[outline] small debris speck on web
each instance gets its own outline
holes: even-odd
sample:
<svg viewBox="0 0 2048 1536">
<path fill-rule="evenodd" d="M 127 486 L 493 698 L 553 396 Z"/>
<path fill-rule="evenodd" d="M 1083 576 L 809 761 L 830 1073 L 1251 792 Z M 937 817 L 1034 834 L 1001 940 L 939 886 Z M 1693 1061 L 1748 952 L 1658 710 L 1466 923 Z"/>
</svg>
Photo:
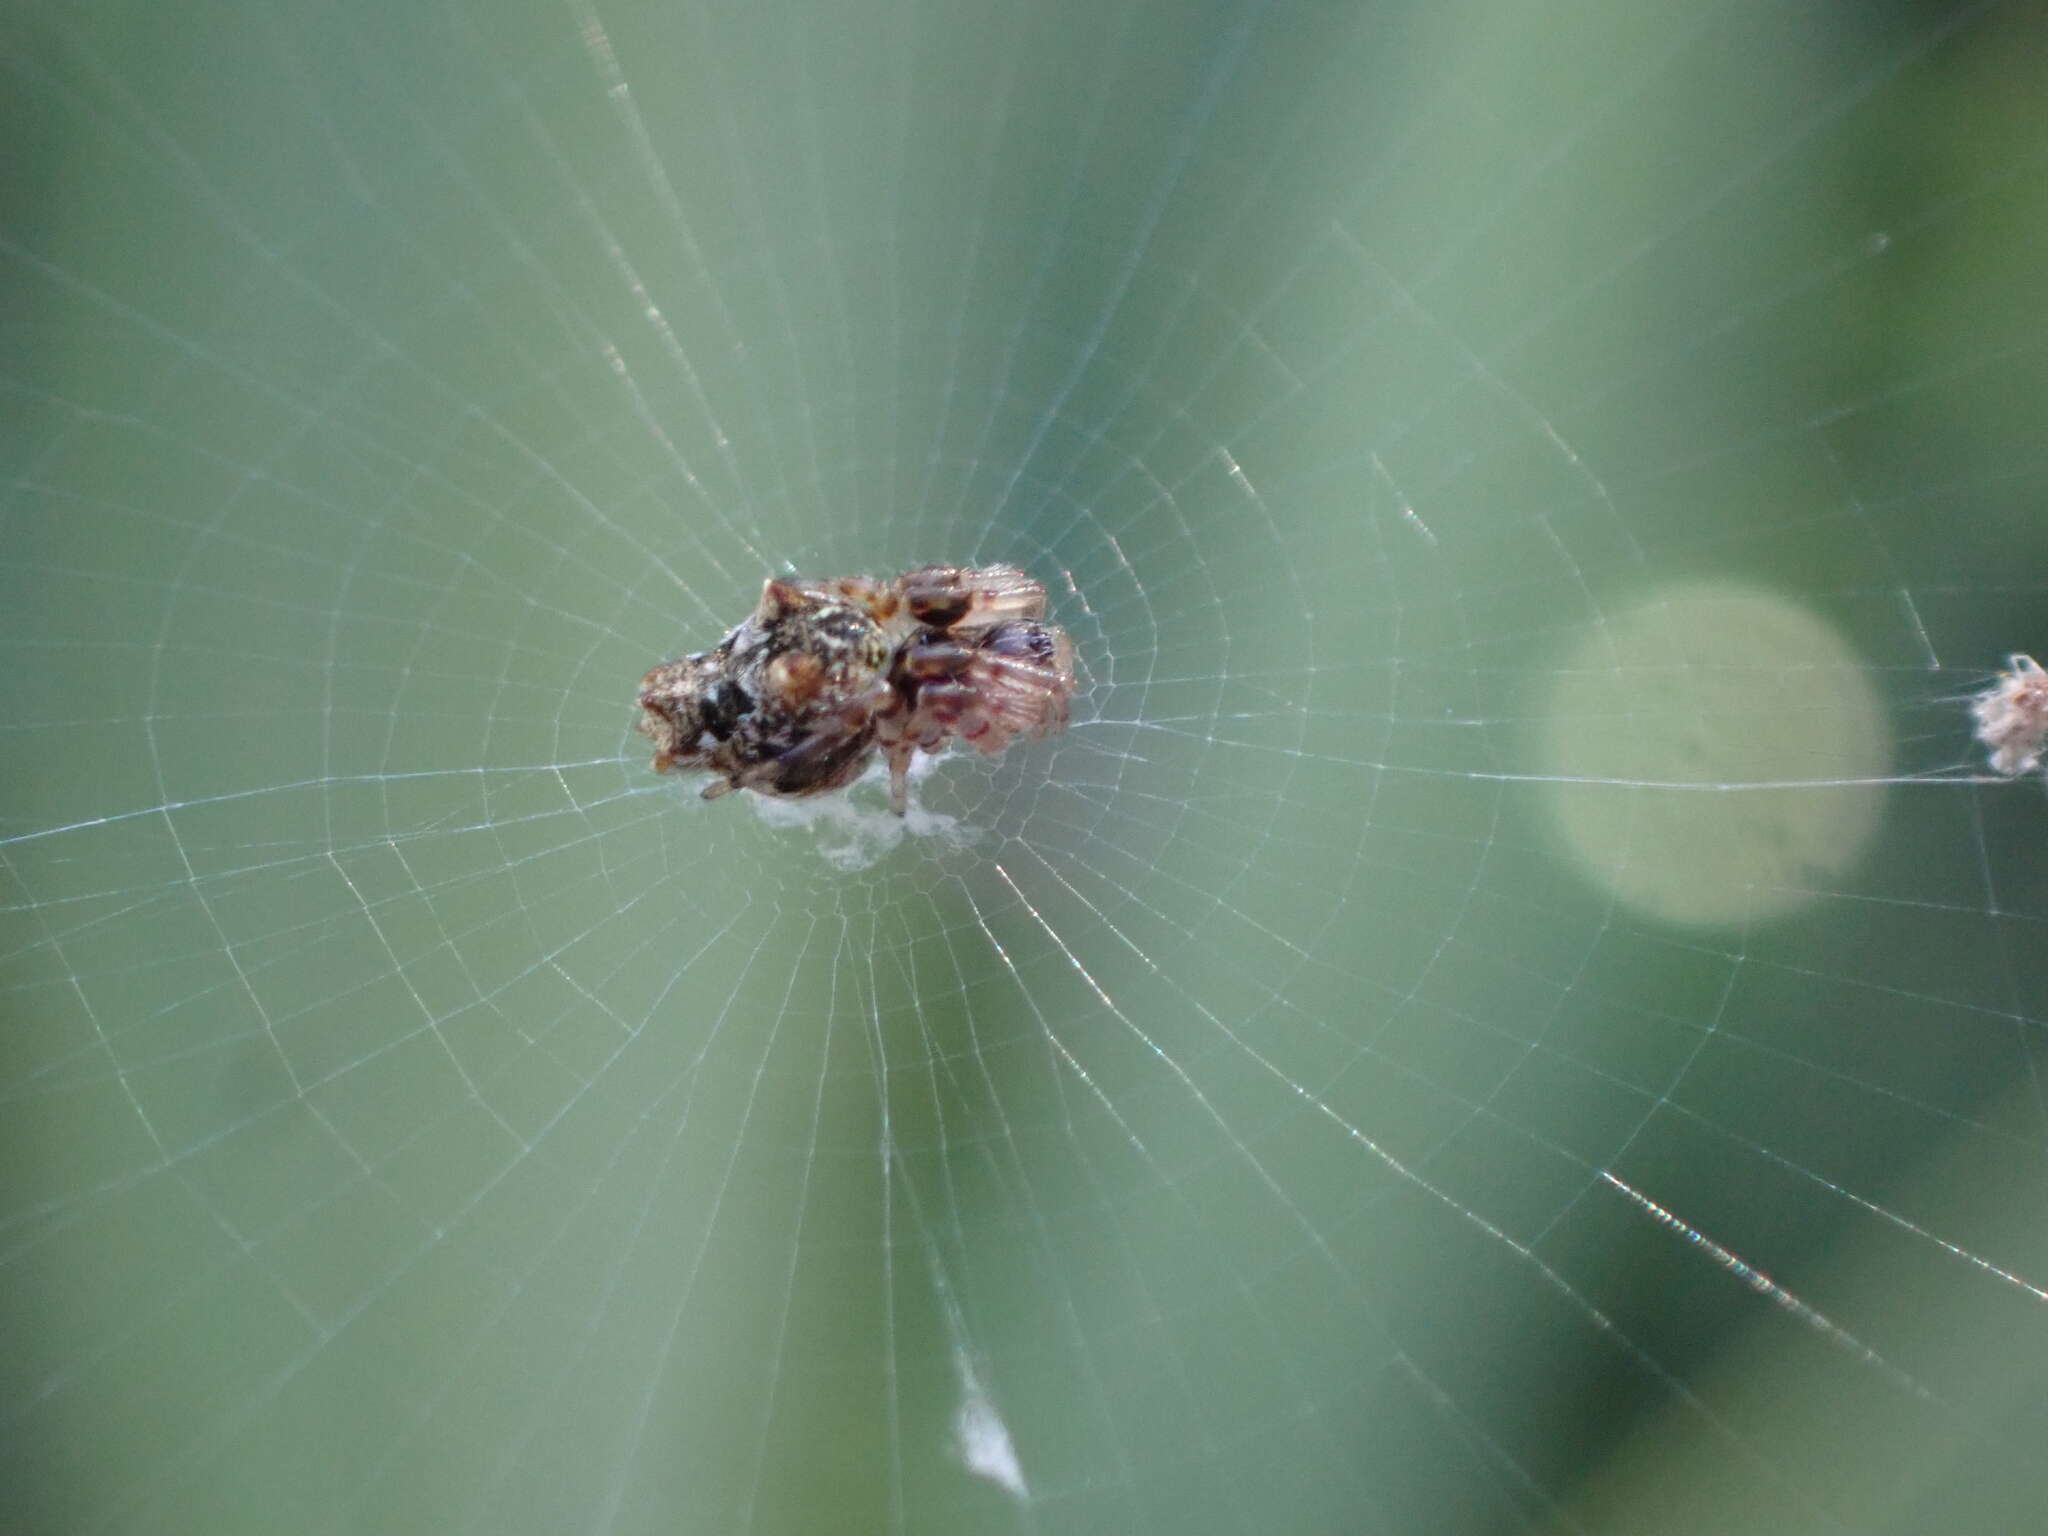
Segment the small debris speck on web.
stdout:
<svg viewBox="0 0 2048 1536">
<path fill-rule="evenodd" d="M 2028 654 L 2015 654 L 2008 659 L 2008 670 L 2000 673 L 1994 685 L 1975 697 L 1970 708 L 1976 724 L 1976 739 L 1990 750 L 1990 766 L 2002 775 L 2015 776 L 2041 767 L 2044 745 L 2048 740 L 2048 672 Z"/>
</svg>

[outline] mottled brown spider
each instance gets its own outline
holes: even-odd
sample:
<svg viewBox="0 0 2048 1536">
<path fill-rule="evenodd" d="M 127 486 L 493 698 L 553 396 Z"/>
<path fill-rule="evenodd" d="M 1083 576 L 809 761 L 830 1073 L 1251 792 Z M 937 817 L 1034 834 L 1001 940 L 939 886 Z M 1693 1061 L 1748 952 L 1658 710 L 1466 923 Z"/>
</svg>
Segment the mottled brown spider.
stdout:
<svg viewBox="0 0 2048 1536">
<path fill-rule="evenodd" d="M 755 611 L 711 650 L 655 666 L 640 684 L 638 729 L 655 743 L 654 770 L 705 768 L 717 776 L 702 791 L 708 800 L 742 787 L 783 798 L 822 794 L 852 783 L 876 749 L 887 757 L 893 811 L 905 814 L 911 757 L 956 737 L 990 755 L 1019 737 L 1047 735 L 1065 727 L 1074 685 L 1071 641 L 1046 619 L 1046 590 L 1017 568 L 927 566 L 886 582 L 867 577 L 768 579 Z"/>
</svg>

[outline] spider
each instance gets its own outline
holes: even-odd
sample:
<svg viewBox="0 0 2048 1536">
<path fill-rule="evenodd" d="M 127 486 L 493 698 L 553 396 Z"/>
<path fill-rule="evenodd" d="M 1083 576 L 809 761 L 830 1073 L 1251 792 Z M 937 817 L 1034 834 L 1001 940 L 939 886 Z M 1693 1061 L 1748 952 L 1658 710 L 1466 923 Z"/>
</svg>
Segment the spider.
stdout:
<svg viewBox="0 0 2048 1536">
<path fill-rule="evenodd" d="M 892 810 L 906 813 L 911 756 L 957 737 L 992 756 L 1018 737 L 1047 735 L 1065 727 L 1074 683 L 1071 640 L 1046 620 L 1046 590 L 1021 570 L 1003 565 L 983 567 L 926 566 L 887 582 L 868 577 L 767 579 L 754 612 L 710 650 L 658 665 L 641 681 L 638 730 L 655 743 L 654 770 L 708 767 L 716 776 L 701 792 L 709 800 L 741 787 L 782 798 L 820 795 L 852 783 L 876 749 L 887 756 Z"/>
</svg>

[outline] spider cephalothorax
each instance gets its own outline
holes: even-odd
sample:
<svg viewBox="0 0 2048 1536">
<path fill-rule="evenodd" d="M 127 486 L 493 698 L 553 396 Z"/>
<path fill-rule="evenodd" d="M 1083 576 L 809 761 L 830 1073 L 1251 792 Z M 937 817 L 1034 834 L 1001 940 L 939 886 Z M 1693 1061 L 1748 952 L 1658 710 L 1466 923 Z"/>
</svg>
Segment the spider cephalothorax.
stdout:
<svg viewBox="0 0 2048 1536">
<path fill-rule="evenodd" d="M 1048 734 L 1065 726 L 1074 685 L 1071 644 L 1063 631 L 1045 621 L 1044 587 L 1016 568 L 930 566 L 885 583 L 868 577 L 769 579 L 754 612 L 711 650 L 654 667 L 641 684 L 639 730 L 655 743 L 654 769 L 707 768 L 717 775 L 702 793 L 711 799 L 740 787 L 789 798 L 824 793 L 852 783 L 877 748 L 888 757 L 892 806 L 899 816 L 906 808 L 909 765 L 915 750 L 933 751 L 955 736 L 992 755 L 1017 737 Z"/>
</svg>

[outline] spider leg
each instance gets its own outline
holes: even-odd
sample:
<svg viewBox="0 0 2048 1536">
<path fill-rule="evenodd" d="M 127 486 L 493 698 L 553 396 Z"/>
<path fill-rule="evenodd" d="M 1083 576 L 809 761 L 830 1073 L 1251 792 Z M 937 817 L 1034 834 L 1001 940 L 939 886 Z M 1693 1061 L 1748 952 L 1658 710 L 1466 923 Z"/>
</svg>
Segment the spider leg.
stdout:
<svg viewBox="0 0 2048 1536">
<path fill-rule="evenodd" d="M 1045 731 L 1064 729 L 1069 720 L 1069 708 L 1075 685 L 1073 642 L 1064 629 L 1040 621 L 1007 625 L 991 633 L 984 649 L 1009 661 L 1021 661 L 1056 708 L 1043 713 L 1038 724 Z"/>
<path fill-rule="evenodd" d="M 904 607 L 913 621 L 939 630 L 961 625 L 984 626 L 1015 619 L 1041 619 L 1047 610 L 1045 588 L 1021 570 L 1002 565 L 978 568 L 933 566 L 913 570 L 899 579 Z"/>
<path fill-rule="evenodd" d="M 773 758 L 747 769 L 742 782 L 784 796 L 803 796 L 842 788 L 858 776 L 873 744 L 873 724 L 864 717 L 857 724 L 850 720 L 819 726 L 804 741 Z"/>
<path fill-rule="evenodd" d="M 949 737 L 956 737 L 986 754 L 1000 750 L 1008 738 L 971 682 L 928 684 L 919 694 L 919 710 L 925 721 L 924 735 L 931 737 L 930 747 L 935 747 Z"/>
<path fill-rule="evenodd" d="M 1033 620 L 1017 620 L 994 626 L 976 636 L 974 652 L 961 683 L 974 694 L 976 704 L 988 716 L 993 743 L 975 742 L 985 751 L 998 750 L 1015 736 L 1040 736 L 1062 729 L 1068 721 L 1070 699 L 1074 687 L 1071 644 L 1062 630 Z"/>
<path fill-rule="evenodd" d="M 995 754 L 1016 737 L 1047 734 L 1065 725 L 1074 684 L 1071 645 L 1062 631 L 1037 621 L 1019 618 L 981 629 L 926 630 L 902 649 L 895 670 L 895 688 L 908 710 L 887 728 L 893 803 L 901 804 L 907 793 L 907 769 L 913 749 L 936 750 L 954 736 L 986 755 Z"/>
<path fill-rule="evenodd" d="M 906 815 L 908 799 L 908 772 L 915 750 L 915 743 L 908 738 L 902 738 L 890 744 L 886 751 L 890 778 L 890 800 L 892 812 L 899 817 Z"/>
</svg>

